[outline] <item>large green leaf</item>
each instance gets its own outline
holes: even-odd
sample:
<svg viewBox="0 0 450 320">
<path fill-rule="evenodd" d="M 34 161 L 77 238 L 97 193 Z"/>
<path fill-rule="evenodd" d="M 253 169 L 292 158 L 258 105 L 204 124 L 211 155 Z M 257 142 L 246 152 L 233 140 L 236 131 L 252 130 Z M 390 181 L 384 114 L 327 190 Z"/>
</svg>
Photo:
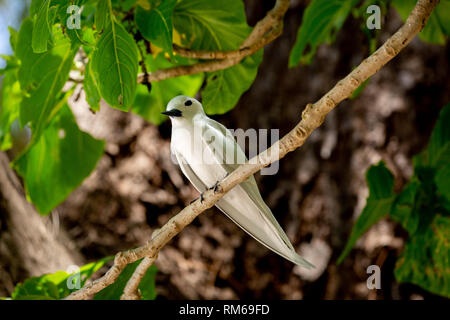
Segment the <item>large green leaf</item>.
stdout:
<svg viewBox="0 0 450 320">
<path fill-rule="evenodd" d="M 413 162 L 415 167 L 421 166 L 422 167 L 429 167 L 438 169 L 444 165 L 450 162 L 450 127 L 447 125 L 450 121 L 450 103 L 441 110 L 439 117 L 431 135 L 427 148 L 418 155 L 414 157 Z"/>
<path fill-rule="evenodd" d="M 53 42 L 55 43 L 47 52 L 38 54 L 33 52 L 31 45 L 31 37 L 33 26 L 31 19 L 26 19 L 22 24 L 19 33 L 16 54 L 21 61 L 21 65 L 18 72 L 18 76 L 22 90 L 25 95 L 20 106 L 20 119 L 22 126 L 31 122 L 32 136 L 32 143 L 36 142 L 49 120 L 56 107 L 59 100 L 58 96 L 65 83 L 66 83 L 75 53 L 71 48 L 70 41 L 64 37 L 60 29 L 55 28 L 53 34 Z"/>
<path fill-rule="evenodd" d="M 52 4 L 57 4 L 57 18 L 62 26 L 64 31 L 67 35 L 71 41 L 73 48 L 77 48 L 83 44 L 88 45 L 88 43 L 83 39 L 85 30 L 92 29 L 92 23 L 89 18 L 85 5 L 86 0 L 52 0 Z M 76 23 L 78 19 L 79 23 L 79 27 L 78 29 Z M 72 25 L 68 25 L 70 21 Z"/>
<path fill-rule="evenodd" d="M 329 42 L 334 35 L 342 26 L 351 10 L 359 1 L 357 0 L 313 0 L 306 9 L 303 15 L 302 22 L 297 34 L 297 39 L 291 51 L 289 61 L 289 67 L 295 67 L 300 63 L 307 64 L 311 62 L 318 46 L 323 43 Z"/>
<path fill-rule="evenodd" d="M 426 228 L 415 234 L 411 238 L 407 243 L 404 252 L 397 262 L 395 273 L 396 279 L 400 282 L 410 282 L 420 286 L 429 291 L 450 298 L 450 222 L 450 218 L 439 215 L 436 215 L 431 224 Z"/>
<path fill-rule="evenodd" d="M 112 18 L 108 22 L 104 32 L 98 42 L 92 58 L 92 66 L 98 86 L 101 95 L 110 106 L 126 111 L 130 108 L 134 100 L 137 80 L 138 66 L 138 51 L 137 46 L 132 36 L 126 31 L 122 25 Z"/>
<path fill-rule="evenodd" d="M 165 120 L 167 120 L 167 116 L 161 115 L 161 112 L 165 110 L 167 103 L 175 96 L 180 95 L 195 96 L 202 84 L 204 78 L 203 73 L 195 74 L 195 75 L 183 76 L 175 78 L 171 78 L 158 82 L 152 83 L 152 88 L 149 94 L 147 87 L 143 85 L 138 86 L 137 91 L 136 98 L 133 104 L 132 111 L 138 114 L 147 120 L 155 124 L 159 124 Z M 156 58 L 147 54 L 145 62 L 150 72 L 152 72 L 162 68 L 167 68 L 174 65 L 166 59 L 161 52 Z M 185 62 L 180 57 L 177 62 Z"/>
<path fill-rule="evenodd" d="M 34 23 L 34 27 L 32 33 L 32 48 L 35 53 L 41 53 L 47 51 L 47 43 L 51 33 L 51 28 L 49 24 L 49 12 L 50 4 L 51 0 L 33 0 L 34 4 L 31 6 L 35 8 L 37 16 Z"/>
<path fill-rule="evenodd" d="M 94 75 L 92 69 L 92 65 L 91 61 L 89 61 L 86 66 L 85 70 L 84 83 L 83 82 L 85 92 L 86 94 L 86 99 L 91 108 L 94 112 L 100 110 L 100 101 L 101 99 L 100 94 L 98 90 L 98 86 Z"/>
<path fill-rule="evenodd" d="M 173 57 L 172 43 L 173 33 L 173 26 L 172 17 L 174 8 L 178 0 L 163 0 L 158 6 L 152 7 L 147 10 L 139 6 L 136 7 L 135 14 L 135 21 L 142 35 L 148 40 L 163 49 Z"/>
<path fill-rule="evenodd" d="M 414 176 L 409 183 L 405 186 L 400 194 L 398 194 L 393 205 L 390 213 L 390 217 L 394 220 L 398 222 L 402 225 L 404 229 L 411 233 L 415 232 L 419 225 L 419 214 L 418 210 L 415 210 L 417 193 L 421 187 L 420 181 Z"/>
<path fill-rule="evenodd" d="M 108 0 L 99 0 L 97 8 L 95 12 L 95 22 L 96 30 L 99 32 L 103 31 L 103 30 L 107 24 L 108 20 L 110 19 L 109 15 Z"/>
<path fill-rule="evenodd" d="M 450 104 L 447 104 L 441 111 L 436 124 L 434 128 L 427 149 L 430 166 L 437 166 L 441 164 L 448 163 L 450 159 L 450 151 L 449 147 L 450 139 Z"/>
<path fill-rule="evenodd" d="M 17 72 L 14 70 L 10 70 L 12 71 L 7 72 L 2 81 L 1 93 L 0 100 L 1 98 L 0 107 L 0 150 L 6 150 L 12 148 L 12 140 L 10 132 L 12 123 L 18 118 L 19 114 L 19 109 L 21 98 L 21 92 L 20 85 L 17 79 Z"/>
<path fill-rule="evenodd" d="M 119 300 L 128 281 L 141 261 L 142 259 L 126 266 L 114 283 L 97 293 L 94 298 L 96 300 Z M 138 287 L 142 296 L 142 300 L 154 300 L 156 297 L 155 280 L 155 276 L 157 269 L 153 264 L 146 272 L 140 283 Z"/>
<path fill-rule="evenodd" d="M 15 163 L 15 168 L 24 179 L 25 187 L 28 196 L 41 214 L 48 213 L 65 199 L 94 169 L 103 152 L 104 143 L 79 130 L 71 111 L 66 104 L 53 118 L 49 126 L 45 129 L 38 142 L 25 152 Z"/>
<path fill-rule="evenodd" d="M 435 178 L 435 182 L 438 189 L 441 194 L 446 197 L 449 202 L 450 202 L 450 162 L 449 162 L 441 168 L 436 174 Z"/>
<path fill-rule="evenodd" d="M 431 14 L 425 27 L 419 34 L 420 39 L 426 42 L 431 43 L 444 45 L 448 36 L 450 35 L 450 0 L 441 0 Z M 392 5 L 397 11 L 401 17 L 404 22 L 408 16 L 411 12 L 416 4 L 417 0 L 393 0 Z"/>
<path fill-rule="evenodd" d="M 347 256 L 356 242 L 370 227 L 381 219 L 381 218 L 389 213 L 395 197 L 393 190 L 394 180 L 392 175 L 389 170 L 385 167 L 384 163 L 380 162 L 379 164 L 371 166 L 367 172 L 366 177 L 369 189 L 369 196 L 367 200 L 367 204 L 358 218 L 353 228 L 349 239 L 343 251 L 338 259 L 338 265 Z"/>
<path fill-rule="evenodd" d="M 203 0 L 181 0 L 175 7 L 173 20 L 175 28 L 181 35 L 184 45 L 192 49 L 211 50 L 231 50 L 238 49 L 251 30 L 247 23 L 243 4 L 241 0 L 219 0 L 215 1 Z M 240 64 L 224 70 L 208 73 L 206 85 L 202 92 L 203 104 L 206 112 L 212 114 L 227 112 L 235 106 L 240 97 L 252 84 L 256 76 L 258 67 L 262 59 L 262 49 L 259 52 L 244 59 Z"/>
<path fill-rule="evenodd" d="M 74 274 L 70 274 L 64 271 L 58 271 L 52 274 L 45 274 L 41 276 L 27 279 L 22 283 L 17 284 L 12 294 L 11 299 L 16 300 L 46 300 L 63 299 L 71 293 L 77 290 L 75 286 L 68 286 L 69 277 L 74 276 L 79 277 L 80 285 L 82 287 L 88 279 L 108 261 L 112 259 L 112 257 L 108 257 L 99 261 L 87 264 L 81 267 L 78 275 Z M 69 280 L 75 280 L 74 277 Z"/>
</svg>

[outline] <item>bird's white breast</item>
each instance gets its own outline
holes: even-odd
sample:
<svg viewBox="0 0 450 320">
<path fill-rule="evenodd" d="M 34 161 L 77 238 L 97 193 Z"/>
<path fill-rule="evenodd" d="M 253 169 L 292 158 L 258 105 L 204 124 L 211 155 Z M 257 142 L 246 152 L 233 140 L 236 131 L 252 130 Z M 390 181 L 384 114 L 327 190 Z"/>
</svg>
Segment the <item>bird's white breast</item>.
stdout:
<svg viewBox="0 0 450 320">
<path fill-rule="evenodd" d="M 183 123 L 180 125 L 173 125 L 172 132 L 171 146 L 172 150 L 182 155 L 193 171 L 201 180 L 205 185 L 211 187 L 219 180 L 225 177 L 226 172 L 221 163 L 220 155 L 215 155 L 213 151 L 208 145 L 208 141 L 205 140 L 204 132 L 202 128 L 203 124 L 201 121 L 194 121 L 190 123 Z"/>
</svg>

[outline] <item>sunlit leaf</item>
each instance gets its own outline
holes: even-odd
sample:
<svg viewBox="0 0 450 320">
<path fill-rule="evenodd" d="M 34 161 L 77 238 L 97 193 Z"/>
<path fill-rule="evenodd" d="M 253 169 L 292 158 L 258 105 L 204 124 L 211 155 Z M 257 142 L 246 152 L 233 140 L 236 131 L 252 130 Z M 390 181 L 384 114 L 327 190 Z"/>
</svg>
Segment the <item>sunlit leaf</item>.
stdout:
<svg viewBox="0 0 450 320">
<path fill-rule="evenodd" d="M 15 168 L 24 179 L 25 187 L 28 196 L 41 214 L 46 214 L 59 204 L 92 172 L 103 153 L 104 143 L 79 130 L 71 111 L 68 106 L 64 106 L 53 118 L 50 124 L 45 130 L 38 141 L 16 161 Z"/>
<path fill-rule="evenodd" d="M 109 14 L 108 4 L 108 0 L 99 0 L 97 8 L 95 12 L 95 22 L 96 30 L 99 32 L 103 31 L 106 25 L 108 20 L 110 19 Z"/>
<path fill-rule="evenodd" d="M 94 51 L 92 59 L 92 66 L 98 86 L 101 95 L 110 106 L 127 111 L 131 106 L 134 100 L 137 80 L 138 66 L 138 51 L 137 46 L 132 36 L 126 31 L 122 25 L 113 20 L 107 23 L 103 34 L 97 44 L 97 49 Z"/>
<path fill-rule="evenodd" d="M 49 12 L 50 4 L 51 0 L 34 0 L 36 9 L 36 14 L 37 14 L 32 33 L 32 48 L 35 53 L 41 53 L 47 51 L 47 43 L 50 36 L 51 30 L 49 23 Z"/>
<path fill-rule="evenodd" d="M 25 19 L 19 32 L 17 50 L 17 56 L 21 60 L 21 64 L 18 75 L 22 90 L 25 95 L 20 106 L 20 119 L 22 126 L 30 122 L 33 136 L 33 143 L 37 140 L 50 119 L 52 113 L 58 102 L 58 95 L 66 82 L 72 65 L 75 52 L 71 49 L 71 45 L 69 40 L 65 38 L 60 29 L 55 27 L 53 41 L 56 44 L 44 53 L 38 54 L 33 52 L 31 46 L 31 37 L 33 26 L 30 19 Z"/>
<path fill-rule="evenodd" d="M 92 63 L 89 61 L 86 66 L 85 70 L 84 83 L 83 81 L 84 88 L 86 95 L 86 99 L 91 108 L 94 112 L 100 110 L 100 101 L 101 99 L 100 94 L 98 90 L 98 86 L 91 67 Z"/>
<path fill-rule="evenodd" d="M 176 5 L 173 18 L 176 30 L 181 34 L 183 45 L 191 49 L 214 50 L 231 50 L 238 49 L 251 30 L 247 23 L 243 4 L 241 0 L 220 0 L 216 1 L 202 0 L 182 0 Z M 262 49 L 259 52 L 244 59 L 240 64 L 224 70 L 208 73 L 206 85 L 202 92 L 202 102 L 206 112 L 210 114 L 225 113 L 234 107 L 243 93 L 248 90 L 255 78 L 262 59 Z"/>
<path fill-rule="evenodd" d="M 154 44 L 164 49 L 168 53 L 173 56 L 172 48 L 173 28 L 172 16 L 174 8 L 178 0 L 164 0 L 159 5 L 146 10 L 140 6 L 137 6 L 135 12 L 135 21 L 142 35 L 148 40 Z"/>
<path fill-rule="evenodd" d="M 12 148 L 12 140 L 10 132 L 11 126 L 14 120 L 18 119 L 19 113 L 19 109 L 21 98 L 21 92 L 20 85 L 17 79 L 16 71 L 11 71 L 6 73 L 5 77 L 2 80 L 1 92 L 0 115 L 0 150 L 6 150 Z"/>
<path fill-rule="evenodd" d="M 112 259 L 112 257 L 108 257 L 95 262 L 87 264 L 79 269 L 79 274 L 70 274 L 64 271 L 60 271 L 50 274 L 45 274 L 41 276 L 27 279 L 22 283 L 16 285 L 10 299 L 17 300 L 46 300 L 63 299 L 71 293 L 79 289 L 74 286 L 68 286 L 69 277 L 74 276 L 79 277 L 79 283 L 81 288 L 89 278 L 107 262 Z"/>
</svg>

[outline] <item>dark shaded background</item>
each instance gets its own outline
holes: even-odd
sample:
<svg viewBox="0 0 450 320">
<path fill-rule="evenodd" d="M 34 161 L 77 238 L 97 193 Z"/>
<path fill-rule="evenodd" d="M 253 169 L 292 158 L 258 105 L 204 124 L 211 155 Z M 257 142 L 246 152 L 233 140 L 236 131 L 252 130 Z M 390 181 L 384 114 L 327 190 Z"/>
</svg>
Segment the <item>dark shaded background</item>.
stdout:
<svg viewBox="0 0 450 320">
<path fill-rule="evenodd" d="M 341 265 L 337 266 L 336 261 L 344 246 L 354 221 L 364 206 L 368 194 L 364 174 L 370 165 L 383 159 L 395 175 L 396 188 L 401 188 L 412 174 L 411 158 L 425 146 L 440 109 L 449 101 L 449 47 L 425 44 L 417 38 L 392 61 L 375 75 L 358 98 L 341 103 L 302 148 L 287 155 L 280 163 L 280 171 L 276 176 L 256 176 L 263 197 L 299 252 L 319 267 L 315 272 L 307 273 L 260 245 L 214 208 L 203 214 L 162 250 L 156 263 L 158 299 L 254 299 L 415 299 L 436 297 L 414 285 L 397 283 L 392 274 L 407 235 L 399 226 L 388 220 L 382 220 L 365 235 Z M 161 226 L 198 195 L 170 158 L 170 121 L 157 127 L 132 114 L 123 113 L 104 106 L 96 116 L 89 113 L 82 91 L 78 97 L 72 97 L 72 106 L 82 128 L 107 141 L 106 152 L 94 173 L 59 207 L 52 213 L 51 220 L 66 230 L 88 262 L 145 243 L 155 229 Z M 360 28 L 361 22 L 349 17 L 333 44 L 320 47 L 311 65 L 287 69 L 288 59 L 307 1 L 293 1 L 285 19 L 285 28 L 282 36 L 266 47 L 264 57 L 255 83 L 230 113 L 213 117 L 230 128 L 280 129 L 280 137 L 295 126 L 305 105 L 316 101 L 369 54 L 367 39 Z M 272 8 L 274 1 L 245 0 L 249 24 L 253 25 Z M 402 23 L 395 11 L 390 9 L 382 24 L 379 43 L 385 41 Z M 380 265 L 382 272 L 382 290 L 368 290 L 366 268 L 373 264 Z"/>
</svg>

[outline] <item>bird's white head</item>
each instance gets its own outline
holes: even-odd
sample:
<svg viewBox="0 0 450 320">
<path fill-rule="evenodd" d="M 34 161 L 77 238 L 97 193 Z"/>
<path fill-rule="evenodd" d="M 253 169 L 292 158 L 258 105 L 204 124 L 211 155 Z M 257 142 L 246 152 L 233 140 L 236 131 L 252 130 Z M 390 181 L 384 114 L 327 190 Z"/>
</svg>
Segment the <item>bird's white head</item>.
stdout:
<svg viewBox="0 0 450 320">
<path fill-rule="evenodd" d="M 165 112 L 161 113 L 168 116 L 173 120 L 177 119 L 178 120 L 191 120 L 197 115 L 205 115 L 202 105 L 199 101 L 194 98 L 189 97 L 180 95 L 173 98 L 168 104 Z"/>
</svg>

